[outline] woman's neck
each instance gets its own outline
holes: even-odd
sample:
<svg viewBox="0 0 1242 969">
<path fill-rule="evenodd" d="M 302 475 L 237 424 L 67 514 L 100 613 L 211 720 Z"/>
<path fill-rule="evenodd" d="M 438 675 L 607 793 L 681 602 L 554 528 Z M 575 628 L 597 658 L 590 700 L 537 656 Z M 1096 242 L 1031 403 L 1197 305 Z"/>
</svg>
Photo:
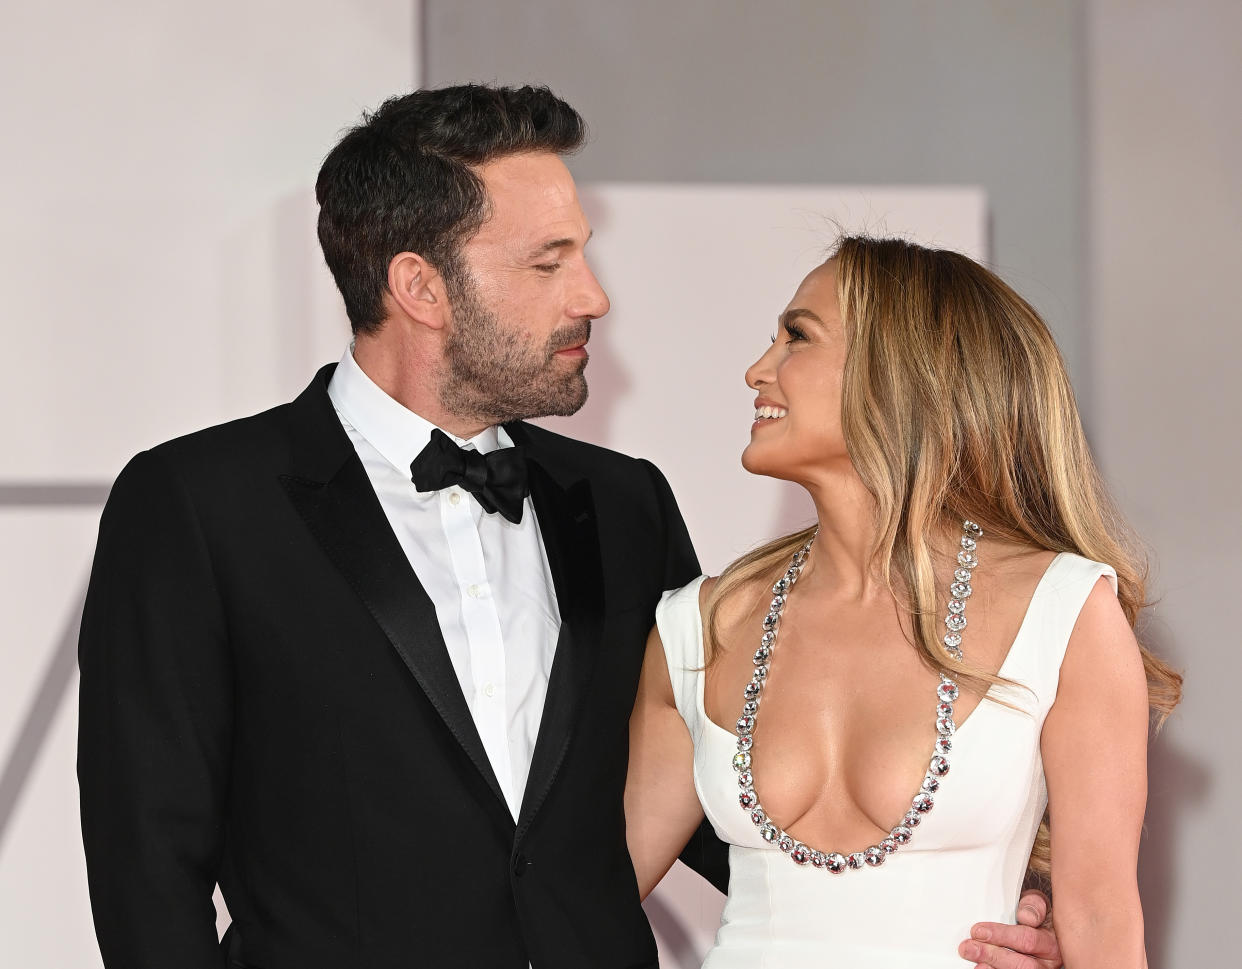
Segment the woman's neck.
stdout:
<svg viewBox="0 0 1242 969">
<path fill-rule="evenodd" d="M 819 531 L 804 576 L 817 584 L 823 583 L 833 589 L 835 596 L 858 600 L 890 595 L 872 561 L 872 552 L 876 538 L 874 500 L 853 468 L 827 473 L 815 481 L 802 483 L 810 495 L 816 508 Z"/>
</svg>

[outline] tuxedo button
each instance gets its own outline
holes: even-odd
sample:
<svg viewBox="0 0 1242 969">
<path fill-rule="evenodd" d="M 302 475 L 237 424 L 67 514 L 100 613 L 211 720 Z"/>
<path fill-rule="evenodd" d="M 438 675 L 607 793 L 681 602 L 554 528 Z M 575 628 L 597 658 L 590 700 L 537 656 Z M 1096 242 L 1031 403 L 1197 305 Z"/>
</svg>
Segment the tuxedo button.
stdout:
<svg viewBox="0 0 1242 969">
<path fill-rule="evenodd" d="M 490 698 L 494 696 L 496 691 L 494 684 L 489 682 L 483 687 L 483 691 L 486 696 Z"/>
<path fill-rule="evenodd" d="M 514 859 L 513 866 L 513 872 L 516 877 L 522 877 L 525 872 L 529 867 L 532 862 L 525 856 L 520 854 Z"/>
<path fill-rule="evenodd" d="M 469 597 L 477 599 L 480 598 L 481 592 L 480 586 L 476 584 L 471 584 L 466 590 Z"/>
<path fill-rule="evenodd" d="M 459 504 L 461 500 L 461 493 L 454 491 L 449 494 L 449 499 L 450 504 L 455 506 Z"/>
</svg>

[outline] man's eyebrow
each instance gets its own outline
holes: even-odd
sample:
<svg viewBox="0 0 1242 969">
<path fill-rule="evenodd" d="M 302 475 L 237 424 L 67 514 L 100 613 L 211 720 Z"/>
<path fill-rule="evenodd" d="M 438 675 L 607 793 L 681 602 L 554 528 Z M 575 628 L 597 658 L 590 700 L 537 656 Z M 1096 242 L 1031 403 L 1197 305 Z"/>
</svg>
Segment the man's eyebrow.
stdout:
<svg viewBox="0 0 1242 969">
<path fill-rule="evenodd" d="M 568 237 L 564 237 L 545 242 L 528 253 L 528 259 L 536 259 L 549 253 L 559 249 L 572 246 L 576 243 L 576 239 Z M 594 234 L 592 230 L 588 235 L 586 241 L 583 245 L 590 241 Z"/>
<path fill-rule="evenodd" d="M 778 326 L 783 328 L 786 324 L 794 322 L 800 319 L 806 319 L 824 326 L 823 320 L 816 314 L 812 311 L 805 308 L 795 307 L 787 310 L 778 317 Z"/>
</svg>

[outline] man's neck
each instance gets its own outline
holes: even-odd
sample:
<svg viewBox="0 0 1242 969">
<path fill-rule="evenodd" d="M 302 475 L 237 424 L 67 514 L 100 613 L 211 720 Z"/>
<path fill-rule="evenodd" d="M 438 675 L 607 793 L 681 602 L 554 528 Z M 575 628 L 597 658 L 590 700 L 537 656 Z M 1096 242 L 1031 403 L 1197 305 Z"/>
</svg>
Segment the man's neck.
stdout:
<svg viewBox="0 0 1242 969">
<path fill-rule="evenodd" d="M 394 334 L 388 334 L 388 339 L 358 336 L 352 350 L 354 361 L 367 377 L 391 398 L 435 426 L 462 440 L 474 438 L 490 425 L 477 419 L 449 413 L 440 403 L 438 389 L 439 361 L 429 360 L 419 348 L 393 339 Z"/>
</svg>

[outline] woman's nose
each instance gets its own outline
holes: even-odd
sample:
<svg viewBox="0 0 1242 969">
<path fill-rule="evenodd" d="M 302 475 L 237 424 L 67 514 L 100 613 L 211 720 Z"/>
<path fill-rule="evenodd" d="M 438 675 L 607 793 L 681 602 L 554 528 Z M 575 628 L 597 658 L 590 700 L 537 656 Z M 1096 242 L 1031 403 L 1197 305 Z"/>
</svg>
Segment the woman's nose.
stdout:
<svg viewBox="0 0 1242 969">
<path fill-rule="evenodd" d="M 772 354 L 776 347 L 775 343 L 745 371 L 745 380 L 748 387 L 757 390 L 762 384 L 771 383 L 774 378 L 774 365 L 772 359 Z"/>
</svg>

